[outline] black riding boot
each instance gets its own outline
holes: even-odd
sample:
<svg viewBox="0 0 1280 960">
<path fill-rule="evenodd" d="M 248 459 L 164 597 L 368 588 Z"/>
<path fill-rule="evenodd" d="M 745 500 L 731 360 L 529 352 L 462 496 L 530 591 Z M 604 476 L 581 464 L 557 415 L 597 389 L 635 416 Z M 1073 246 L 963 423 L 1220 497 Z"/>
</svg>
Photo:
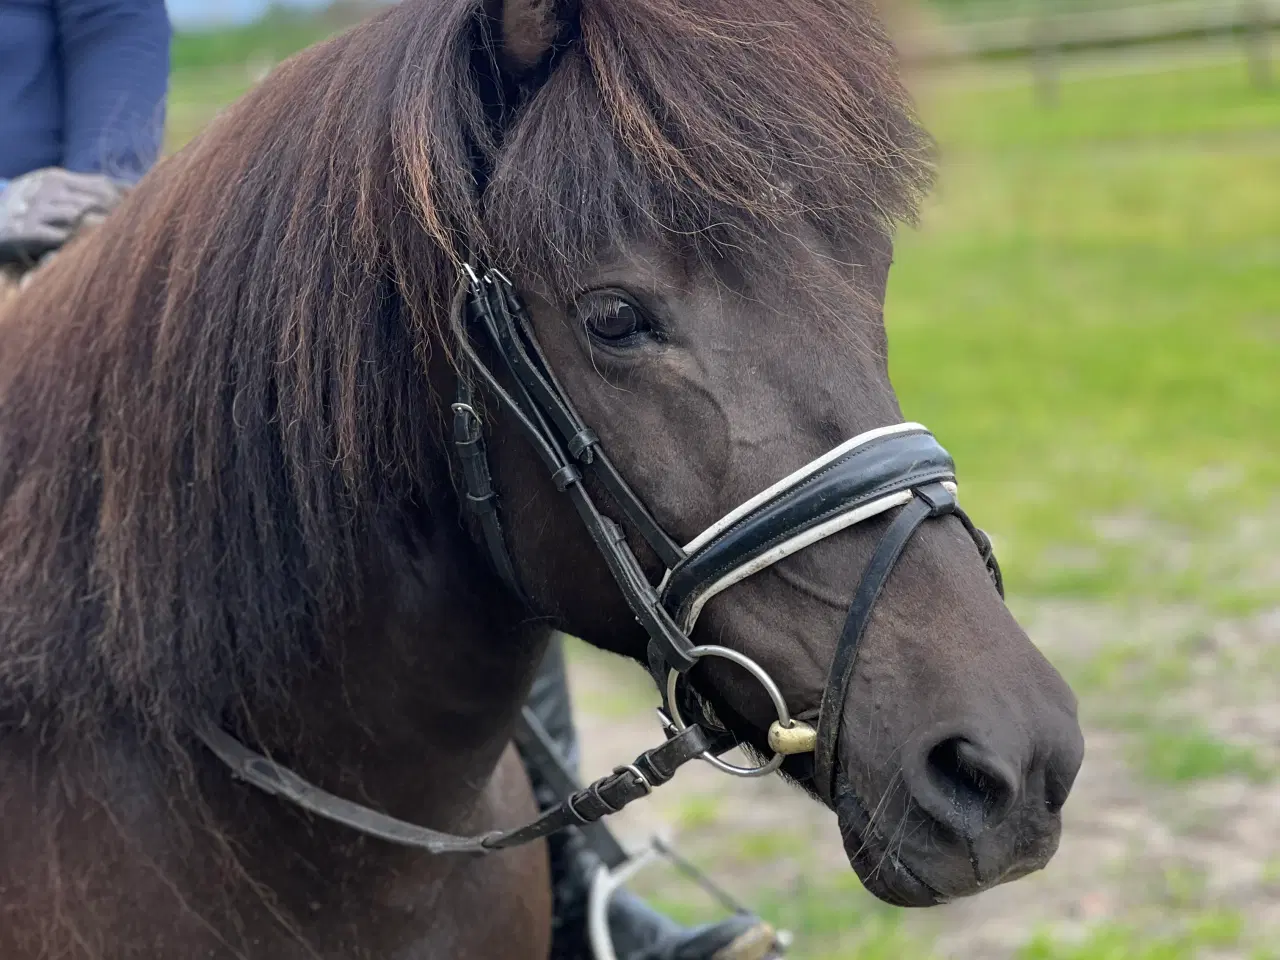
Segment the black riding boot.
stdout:
<svg viewBox="0 0 1280 960">
<path fill-rule="evenodd" d="M 609 926 L 618 960 L 759 960 L 780 955 L 775 952 L 772 931 L 757 918 L 738 915 L 720 923 L 688 930 L 660 914 L 623 888 L 614 893 L 609 907 Z M 587 931 L 587 904 L 591 880 L 602 861 L 589 846 L 580 831 L 571 828 L 549 838 L 554 905 L 552 960 L 598 960 L 592 954 Z M 573 722 L 561 641 L 558 636 L 552 643 L 536 677 L 528 703 L 575 773 L 580 762 L 579 747 Z M 540 808 L 546 809 L 561 800 L 532 766 L 528 768 Z"/>
</svg>

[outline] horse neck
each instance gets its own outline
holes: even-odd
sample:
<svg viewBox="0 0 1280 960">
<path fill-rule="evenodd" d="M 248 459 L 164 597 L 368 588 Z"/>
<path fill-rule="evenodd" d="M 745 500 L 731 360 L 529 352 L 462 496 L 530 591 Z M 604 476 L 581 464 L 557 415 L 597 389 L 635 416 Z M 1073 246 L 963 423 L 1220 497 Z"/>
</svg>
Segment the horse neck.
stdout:
<svg viewBox="0 0 1280 960">
<path fill-rule="evenodd" d="M 463 533 L 452 526 L 432 534 L 422 551 L 388 548 L 373 563 L 362 614 L 328 644 L 331 654 L 325 665 L 295 682 L 287 712 L 272 727 L 279 731 L 280 743 L 266 745 L 286 751 L 298 773 L 332 789 L 349 790 L 354 784 L 367 797 L 404 816 L 444 817 L 469 808 L 471 799 L 486 785 L 507 743 L 550 632 L 526 620 L 517 604 L 477 560 Z"/>
</svg>

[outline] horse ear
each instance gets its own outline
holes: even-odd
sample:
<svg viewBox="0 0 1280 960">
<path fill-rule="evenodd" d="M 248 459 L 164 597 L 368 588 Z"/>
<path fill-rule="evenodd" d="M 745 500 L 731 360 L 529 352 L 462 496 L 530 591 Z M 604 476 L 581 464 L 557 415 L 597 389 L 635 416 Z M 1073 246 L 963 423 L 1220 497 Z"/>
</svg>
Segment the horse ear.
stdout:
<svg viewBox="0 0 1280 960">
<path fill-rule="evenodd" d="M 501 36 L 500 50 L 503 70 L 512 76 L 520 79 L 545 63 L 557 47 L 567 41 L 575 31 L 579 10 L 579 0 L 492 0 L 493 15 L 500 28 Z"/>
</svg>

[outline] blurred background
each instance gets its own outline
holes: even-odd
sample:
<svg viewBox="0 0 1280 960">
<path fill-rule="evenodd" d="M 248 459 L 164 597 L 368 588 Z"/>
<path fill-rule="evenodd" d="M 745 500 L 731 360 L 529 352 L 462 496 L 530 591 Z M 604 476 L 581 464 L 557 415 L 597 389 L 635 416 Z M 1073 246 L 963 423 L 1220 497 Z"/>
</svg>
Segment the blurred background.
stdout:
<svg viewBox="0 0 1280 960">
<path fill-rule="evenodd" d="M 922 114 L 940 143 L 941 179 L 918 229 L 902 231 L 887 311 L 894 379 L 907 417 L 930 424 L 957 458 L 967 507 L 996 538 L 1015 611 L 1080 693 L 1090 750 L 1068 807 L 1062 850 L 1044 873 L 951 907 L 909 914 L 882 907 L 861 891 L 841 851 L 832 817 L 779 782 L 745 782 L 686 767 L 670 789 L 629 811 L 621 832 L 638 839 L 653 828 L 673 833 L 690 856 L 772 920 L 795 931 L 803 960 L 1000 960 L 1277 960 L 1280 956 L 1280 78 L 1271 45 L 1280 51 L 1280 0 L 1059 0 L 925 0 L 890 12 Z M 285 56 L 372 13 L 373 4 L 299 0 L 270 8 L 265 0 L 169 0 L 177 28 L 168 144 L 175 149 Z M 570 652 L 591 778 L 652 743 L 654 690 L 640 670 L 578 646 Z M 674 873 L 649 873 L 640 884 L 674 913 L 692 920 L 717 909 Z"/>
</svg>

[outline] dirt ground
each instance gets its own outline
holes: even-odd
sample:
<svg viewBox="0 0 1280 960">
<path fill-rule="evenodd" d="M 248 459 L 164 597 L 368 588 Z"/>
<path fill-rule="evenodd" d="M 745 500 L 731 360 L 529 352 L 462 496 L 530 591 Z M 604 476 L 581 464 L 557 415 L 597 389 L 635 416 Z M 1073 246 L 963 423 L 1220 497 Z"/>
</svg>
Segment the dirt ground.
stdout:
<svg viewBox="0 0 1280 960">
<path fill-rule="evenodd" d="M 1109 924 L 1150 932 L 1151 938 L 1191 917 L 1215 917 L 1220 905 L 1230 909 L 1232 933 L 1169 957 L 1267 958 L 1280 939 L 1280 784 L 1269 776 L 1175 774 L 1173 782 L 1143 773 L 1143 744 L 1191 716 L 1224 742 L 1247 745 L 1259 764 L 1273 765 L 1280 742 L 1280 706 L 1275 695 L 1276 655 L 1280 647 L 1280 611 L 1244 620 L 1205 620 L 1183 610 L 1124 613 L 1056 603 L 1023 606 L 1019 616 L 1049 655 L 1064 666 L 1081 693 L 1089 748 L 1085 765 L 1065 811 L 1065 831 L 1059 853 L 1047 869 L 1038 875 L 946 907 L 908 914 L 899 922 L 915 946 L 880 955 L 992 960 L 1016 956 L 1077 956 L 1073 953 L 1028 953 L 1027 943 L 1039 932 L 1068 945 Z M 734 893 L 758 907 L 807 896 L 829 879 L 837 886 L 821 895 L 847 899 L 850 927 L 865 921 L 868 897 L 850 887 L 833 816 L 774 777 L 760 782 L 731 779 L 697 764 L 684 770 L 665 791 L 628 811 L 618 822 L 622 835 L 638 843 L 652 830 L 672 838 Z M 585 741 L 585 773 L 596 776 L 655 742 L 655 695 L 640 670 L 591 650 L 573 648 L 571 669 Z M 798 929 L 796 956 L 862 957 L 858 948 L 833 947 L 841 906 L 836 902 L 821 919 L 812 938 Z M 1095 662 L 1111 647 L 1142 651 L 1138 680 L 1098 677 L 1077 666 Z M 650 877 L 647 890 L 661 890 L 664 879 Z M 1117 700 L 1131 707 L 1118 716 Z M 1124 948 L 1106 957 L 1130 957 Z"/>
</svg>

